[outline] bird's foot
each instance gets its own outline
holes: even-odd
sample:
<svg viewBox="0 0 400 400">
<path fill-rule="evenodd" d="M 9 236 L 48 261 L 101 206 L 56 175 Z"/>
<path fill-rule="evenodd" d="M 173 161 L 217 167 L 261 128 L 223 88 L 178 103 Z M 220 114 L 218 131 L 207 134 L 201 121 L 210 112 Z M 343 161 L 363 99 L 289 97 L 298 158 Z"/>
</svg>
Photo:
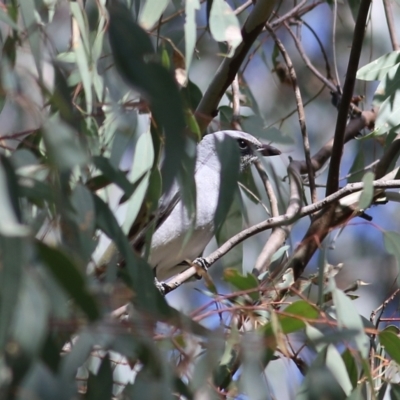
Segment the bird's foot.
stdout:
<svg viewBox="0 0 400 400">
<path fill-rule="evenodd" d="M 157 289 L 158 289 L 162 296 L 164 296 L 168 294 L 172 289 L 169 285 L 164 282 L 160 282 L 157 278 L 154 278 L 154 283 Z"/>
<path fill-rule="evenodd" d="M 194 260 L 193 259 L 192 266 L 194 266 L 196 269 L 196 275 L 197 279 L 200 279 L 204 277 L 207 273 L 210 265 L 206 259 L 202 257 L 199 257 Z"/>
</svg>

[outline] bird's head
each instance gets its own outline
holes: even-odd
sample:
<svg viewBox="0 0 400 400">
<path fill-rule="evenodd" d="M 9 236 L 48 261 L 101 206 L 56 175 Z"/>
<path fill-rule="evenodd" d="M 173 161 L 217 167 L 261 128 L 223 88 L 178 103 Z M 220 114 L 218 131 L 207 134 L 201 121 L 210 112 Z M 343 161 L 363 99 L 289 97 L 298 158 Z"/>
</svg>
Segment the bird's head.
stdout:
<svg viewBox="0 0 400 400">
<path fill-rule="evenodd" d="M 240 170 L 242 171 L 252 163 L 257 160 L 259 156 L 271 156 L 280 155 L 281 151 L 274 147 L 267 144 L 263 143 L 251 134 L 241 131 L 227 130 L 212 133 L 218 140 L 223 140 L 225 136 L 227 136 L 233 139 L 237 142 L 239 148 L 241 160 L 240 161 Z"/>
</svg>

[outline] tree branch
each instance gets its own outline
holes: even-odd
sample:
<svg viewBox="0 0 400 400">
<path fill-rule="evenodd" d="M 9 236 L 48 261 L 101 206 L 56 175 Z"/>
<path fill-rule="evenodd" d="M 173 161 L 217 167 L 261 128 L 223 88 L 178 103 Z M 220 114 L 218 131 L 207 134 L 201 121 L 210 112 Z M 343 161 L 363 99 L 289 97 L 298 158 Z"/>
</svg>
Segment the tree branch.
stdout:
<svg viewBox="0 0 400 400">
<path fill-rule="evenodd" d="M 355 27 L 352 46 L 349 59 L 343 91 L 343 94 L 341 99 L 334 138 L 333 148 L 327 183 L 326 195 L 328 196 L 338 190 L 339 184 L 339 180 L 340 166 L 348 113 L 353 93 L 360 55 L 364 36 L 364 32 L 371 0 L 362 0 L 360 4 L 359 11 Z"/>
</svg>

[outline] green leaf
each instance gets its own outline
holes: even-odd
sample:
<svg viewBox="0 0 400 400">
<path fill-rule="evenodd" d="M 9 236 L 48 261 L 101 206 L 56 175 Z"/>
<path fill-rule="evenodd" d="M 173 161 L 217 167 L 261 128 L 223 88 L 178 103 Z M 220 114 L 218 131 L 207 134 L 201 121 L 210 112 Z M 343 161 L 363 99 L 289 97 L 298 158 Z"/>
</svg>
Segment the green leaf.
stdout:
<svg viewBox="0 0 400 400">
<path fill-rule="evenodd" d="M 117 69 L 127 82 L 148 98 L 151 106 L 152 114 L 156 121 L 156 125 L 164 129 L 165 139 L 165 158 L 162 169 L 164 192 L 169 190 L 177 174 L 187 168 L 186 161 L 186 142 L 184 134 L 186 123 L 183 108 L 183 102 L 176 83 L 170 72 L 160 65 L 154 62 L 154 50 L 148 36 L 134 21 L 128 9 L 120 3 L 113 3 L 109 8 L 110 17 L 109 34 L 110 43 Z M 193 172 L 194 164 L 189 169 Z"/>
<path fill-rule="evenodd" d="M 22 30 L 21 29 L 8 14 L 7 12 L 2 9 L 4 8 L 0 8 L 0 21 L 4 22 L 5 23 L 15 30 L 18 31 Z"/>
<path fill-rule="evenodd" d="M 131 171 L 129 175 L 129 182 L 135 182 L 139 180 L 141 176 L 143 176 L 132 195 L 129 197 L 128 206 L 125 219 L 123 225 L 123 232 L 128 233 L 139 212 L 148 188 L 150 176 L 150 171 L 153 165 L 154 159 L 154 151 L 152 139 L 150 132 L 144 132 L 139 138 L 136 144 Z"/>
<path fill-rule="evenodd" d="M 25 236 L 29 234 L 29 228 L 21 223 L 20 218 L 20 211 L 18 205 L 19 205 L 17 193 L 17 179 L 14 171 L 8 159 L 4 156 L 0 156 L 0 234 L 7 236 Z"/>
<path fill-rule="evenodd" d="M 361 355 L 365 358 L 367 357 L 369 346 L 369 339 L 364 330 L 364 326 L 360 315 L 355 308 L 354 303 L 340 290 L 336 288 L 333 278 L 330 278 L 329 283 L 329 287 L 331 291 L 336 310 L 337 318 L 339 329 L 345 331 L 347 330 L 359 332 L 354 335 L 354 340 Z"/>
<path fill-rule="evenodd" d="M 357 388 L 358 376 L 358 371 L 357 364 L 354 357 L 353 357 L 352 353 L 349 349 L 345 349 L 347 350 L 342 354 L 342 358 L 346 368 L 347 372 L 349 378 L 353 388 Z"/>
<path fill-rule="evenodd" d="M 326 361 L 328 349 L 326 348 L 320 352 L 315 360 L 308 370 L 305 378 L 296 396 L 296 400 L 325 399 L 344 399 L 346 396 L 342 388 L 335 377 L 330 368 L 326 365 Z"/>
<path fill-rule="evenodd" d="M 361 148 L 357 153 L 357 154 L 349 171 L 350 176 L 348 177 L 347 182 L 349 183 L 360 182 L 364 174 L 365 161 L 364 158 L 364 150 L 363 152 Z M 359 146 L 361 146 L 360 143 Z"/>
<path fill-rule="evenodd" d="M 108 352 L 102 359 L 97 375 L 89 374 L 87 385 L 87 391 L 84 398 L 87 400 L 108 400 L 112 398 L 113 378 L 113 372 Z"/>
<path fill-rule="evenodd" d="M 290 247 L 289 245 L 286 245 L 281 247 L 272 255 L 271 259 L 271 263 L 281 258 L 286 252 Z"/>
<path fill-rule="evenodd" d="M 400 271 L 400 234 L 396 232 L 392 231 L 385 231 L 383 232 L 384 238 L 384 244 L 386 248 L 387 251 L 394 256 L 397 262 L 397 265 Z"/>
<path fill-rule="evenodd" d="M 22 278 L 23 268 L 26 263 L 26 259 L 27 247 L 22 238 L 13 238 L 0 236 L 0 246 L 1 250 L 0 257 L 0 335 L 0 348 L 4 348 L 7 338 L 12 318 L 16 307 Z"/>
<path fill-rule="evenodd" d="M 309 303 L 303 300 L 299 300 L 286 307 L 283 311 L 286 314 L 291 314 L 294 316 L 286 315 L 278 315 L 278 320 L 283 334 L 287 334 L 295 332 L 305 328 L 307 323 L 303 319 L 317 319 L 319 314 L 318 310 Z M 268 323 L 264 328 L 264 332 L 267 337 L 273 335 L 272 324 Z"/>
<path fill-rule="evenodd" d="M 362 387 L 361 386 L 357 386 L 352 392 L 346 399 L 347 400 L 365 400 L 365 399 L 362 393 L 363 393 Z"/>
<path fill-rule="evenodd" d="M 356 22 L 360 5 L 361 1 L 362 0 L 348 0 L 348 2 L 353 18 L 354 22 Z"/>
<path fill-rule="evenodd" d="M 353 387 L 350 380 L 345 364 L 341 356 L 335 346 L 329 344 L 326 356 L 326 365 L 332 373 L 335 378 L 339 384 L 347 396 L 351 393 Z"/>
<path fill-rule="evenodd" d="M 75 60 L 80 74 L 83 87 L 85 93 L 86 111 L 88 114 L 92 113 L 93 107 L 92 80 L 91 70 L 90 50 L 87 32 L 87 24 L 85 21 L 79 2 L 70 2 L 71 11 L 74 19 L 77 21 L 79 29 L 79 34 L 77 42 L 73 44 L 73 50 L 75 54 Z"/>
<path fill-rule="evenodd" d="M 120 170 L 113 167 L 108 159 L 102 156 L 93 156 L 93 162 L 98 169 L 103 173 L 103 177 L 105 178 L 107 182 L 113 182 L 118 186 L 125 192 L 124 196 L 126 200 L 131 196 L 144 176 L 137 176 L 137 171 L 135 171 L 135 177 L 137 177 L 137 181 L 132 185 L 126 176 L 126 173 Z"/>
<path fill-rule="evenodd" d="M 229 47 L 229 52 L 228 57 L 231 57 L 237 47 L 242 41 L 242 37 L 239 22 L 228 3 L 223 0 L 213 0 L 211 8 L 209 23 L 211 33 L 214 39 L 219 42 L 227 42 Z"/>
<path fill-rule="evenodd" d="M 372 172 L 368 172 L 364 175 L 363 179 L 364 187 L 361 193 L 359 202 L 358 206 L 360 210 L 364 210 L 369 207 L 373 198 L 374 190 L 373 186 L 373 182 L 376 175 Z"/>
<path fill-rule="evenodd" d="M 363 67 L 358 70 L 357 75 L 357 79 L 368 80 L 366 81 L 375 80 L 382 80 L 392 67 L 400 63 L 400 53 L 396 51 L 392 52 L 384 55 Z"/>
<path fill-rule="evenodd" d="M 72 298 L 75 302 L 87 316 L 91 321 L 95 321 L 100 316 L 97 304 L 92 296 L 88 291 L 86 286 L 84 277 L 68 256 L 59 250 L 48 246 L 40 242 L 36 242 L 36 248 L 40 259 L 49 270 L 58 283 Z"/>
<path fill-rule="evenodd" d="M 240 290 L 244 290 L 255 289 L 259 287 L 259 283 L 257 279 L 253 274 L 249 273 L 245 275 L 240 274 L 236 269 L 230 268 L 224 269 L 224 280 L 232 284 L 236 288 Z M 256 290 L 248 294 L 251 298 L 255 301 L 259 300 L 261 294 Z"/>
<path fill-rule="evenodd" d="M 35 278 L 35 275 L 25 274 L 20 290 L 16 310 L 15 308 L 13 324 L 11 328 L 13 339 L 16 340 L 23 350 L 32 355 L 36 354 L 40 351 L 46 337 L 48 326 L 48 321 L 50 309 L 49 301 L 45 293 Z"/>
<path fill-rule="evenodd" d="M 396 64 L 395 66 L 391 68 L 388 72 L 382 79 L 378 87 L 375 92 L 373 102 L 374 105 L 379 106 L 389 97 L 393 98 L 396 96 L 396 92 L 400 89 L 400 64 Z"/>
<path fill-rule="evenodd" d="M 88 158 L 79 141 L 77 133 L 71 127 L 60 120 L 56 115 L 45 121 L 43 138 L 48 152 L 48 156 L 51 162 L 63 171 L 74 168 L 87 162 Z"/>
<path fill-rule="evenodd" d="M 381 345 L 385 347 L 385 350 L 389 355 L 396 363 L 400 365 L 400 338 L 395 334 L 391 331 L 386 329 L 384 330 L 378 334 Z"/>
<path fill-rule="evenodd" d="M 41 40 L 40 33 L 36 19 L 35 13 L 36 9 L 35 5 L 34 0 L 18 0 L 24 24 L 28 33 L 28 39 L 33 57 L 38 71 L 39 80 L 42 81 L 42 65 Z"/>
<path fill-rule="evenodd" d="M 170 0 L 146 0 L 144 5 L 140 12 L 139 19 L 139 24 L 146 30 L 151 29 L 154 25 L 160 18 L 167 7 Z"/>
<path fill-rule="evenodd" d="M 390 399 L 393 400 L 400 400 L 400 386 L 399 384 L 391 383 L 390 395 Z"/>
<path fill-rule="evenodd" d="M 303 320 L 300 318 L 308 319 L 317 319 L 319 314 L 318 310 L 309 303 L 303 300 L 300 300 L 295 302 L 288 306 L 283 310 L 285 314 L 292 314 L 295 316 L 302 317 L 297 318 L 285 315 L 280 315 L 279 319 L 282 329 L 285 334 L 291 333 L 299 330 L 305 327 L 305 322 L 301 321 Z"/>
<path fill-rule="evenodd" d="M 189 71 L 192 60 L 195 47 L 197 34 L 196 23 L 196 10 L 200 10 L 200 4 L 199 0 L 187 0 L 185 5 L 186 9 L 186 18 L 184 27 L 185 33 L 185 59 L 186 71 Z"/>
<path fill-rule="evenodd" d="M 385 99 L 381 105 L 380 105 L 378 113 L 375 124 L 375 128 L 373 132 L 374 136 L 379 136 L 399 127 L 400 125 L 400 91 L 395 91 L 394 94 Z"/>
</svg>

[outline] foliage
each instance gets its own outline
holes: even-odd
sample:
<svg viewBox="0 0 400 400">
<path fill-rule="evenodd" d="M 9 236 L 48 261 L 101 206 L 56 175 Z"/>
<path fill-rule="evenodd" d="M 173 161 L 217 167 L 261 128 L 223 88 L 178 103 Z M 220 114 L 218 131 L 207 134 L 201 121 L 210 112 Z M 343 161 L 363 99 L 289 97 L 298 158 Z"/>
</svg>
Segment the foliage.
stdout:
<svg viewBox="0 0 400 400">
<path fill-rule="evenodd" d="M 236 398 L 261 399 L 284 398 L 271 383 L 272 370 L 279 360 L 287 360 L 302 380 L 292 399 L 374 399 L 399 398 L 400 341 L 398 327 L 382 325 L 384 311 L 395 303 L 397 289 L 365 320 L 354 303 L 364 282 L 356 280 L 343 290 L 338 288 L 336 278 L 343 264 L 328 264 L 329 233 L 338 227 L 340 232 L 372 206 L 399 200 L 398 193 L 387 190 L 400 187 L 396 164 L 399 151 L 400 58 L 397 51 L 384 55 L 358 70 L 358 80 L 379 81 L 371 109 L 363 110 L 350 80 L 358 65 L 349 65 L 343 90 L 328 68 L 325 75 L 311 63 L 293 26 L 311 29 L 329 69 L 329 63 L 323 43 L 304 19 L 311 10 L 323 13 L 326 5 L 336 20 L 336 2 L 286 4 L 275 2 L 227 2 L 223 0 L 119 0 L 11 0 L 0 3 L 1 39 L 0 118 L 0 398 L 9 399 L 109 399 Z M 207 275 L 197 288 L 205 304 L 191 307 L 190 314 L 176 308 L 155 286 L 147 258 L 159 198 L 177 181 L 187 210 L 195 211 L 194 174 L 195 146 L 205 132 L 231 128 L 245 130 L 283 147 L 298 144 L 300 160 L 290 158 L 286 171 L 280 174 L 273 165 L 256 164 L 261 178 L 248 171 L 240 178 L 241 197 L 233 188 L 229 158 L 221 152 L 224 177 L 216 219 L 218 223 L 217 242 L 222 247 L 205 258 L 212 265 L 223 256 L 223 280 Z M 301 128 L 290 136 L 282 127 L 291 114 L 266 129 L 266 117 L 245 77 L 246 68 L 254 62 L 270 64 L 279 90 L 294 98 Z M 346 130 L 333 129 L 325 135 L 333 138 L 311 157 L 301 94 L 312 92 L 315 82 L 304 78 L 302 65 L 309 66 L 313 79 L 322 80 L 327 95 L 322 107 L 344 109 Z M 353 139 L 379 147 L 370 165 L 362 152 L 354 155 L 345 188 L 336 187 L 332 194 L 315 188 L 315 180 L 334 150 L 333 141 L 343 145 Z M 344 13 L 354 17 L 361 32 L 351 24 L 351 37 L 362 37 L 365 26 L 361 15 L 370 2 L 350 2 Z M 400 231 L 381 229 L 385 250 L 400 263 Z M 254 241 L 258 260 L 249 261 L 241 241 L 268 230 L 263 249 Z M 194 73 L 205 66 L 208 56 L 222 64 L 204 86 L 202 73 Z M 140 254 L 131 247 L 130 237 L 148 226 L 145 250 Z M 261 208 L 270 214 L 261 222 L 242 230 Z M 317 273 L 302 276 L 314 253 L 318 254 Z M 340 176 L 321 177 L 322 186 L 334 187 Z M 300 229 L 302 238 L 294 247 L 291 242 L 293 226 Z M 293 37 L 300 59 L 283 47 Z M 185 281 L 176 276 L 167 284 L 172 291 Z M 283 44 L 274 36 L 289 32 Z M 286 385 L 284 375 L 276 378 L 281 387 Z"/>
</svg>

